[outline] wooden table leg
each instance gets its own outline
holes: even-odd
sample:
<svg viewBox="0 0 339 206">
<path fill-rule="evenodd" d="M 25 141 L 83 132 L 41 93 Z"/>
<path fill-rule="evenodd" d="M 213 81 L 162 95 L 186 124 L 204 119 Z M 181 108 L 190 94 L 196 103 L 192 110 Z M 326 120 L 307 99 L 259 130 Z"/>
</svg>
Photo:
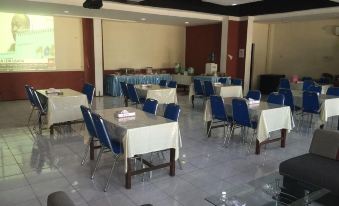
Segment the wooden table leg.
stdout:
<svg viewBox="0 0 339 206">
<path fill-rule="evenodd" d="M 124 101 L 125 107 L 128 107 L 128 98 L 124 97 Z"/>
<path fill-rule="evenodd" d="M 125 175 L 125 188 L 127 189 L 131 189 L 131 175 L 132 177 L 131 172 L 132 172 L 131 169 L 131 159 L 129 158 L 127 158 L 127 171 Z"/>
<path fill-rule="evenodd" d="M 255 154 L 259 155 L 260 153 L 260 144 L 258 140 L 256 140 L 256 145 Z"/>
<path fill-rule="evenodd" d="M 281 147 L 284 148 L 285 146 L 286 138 L 287 130 L 286 129 L 282 129 L 281 132 Z"/>
<path fill-rule="evenodd" d="M 338 117 L 338 121 L 337 130 L 339 130 L 339 115 Z"/>
<path fill-rule="evenodd" d="M 194 95 L 192 95 L 191 98 L 192 104 L 193 109 L 194 107 Z"/>
<path fill-rule="evenodd" d="M 54 133 L 54 126 L 52 126 L 54 125 L 50 126 L 50 135 L 53 135 Z"/>
<path fill-rule="evenodd" d="M 207 126 L 206 130 L 207 128 L 207 133 L 211 124 L 211 121 L 207 121 Z M 209 138 L 211 136 L 211 132 L 210 131 L 207 135 Z"/>
<path fill-rule="evenodd" d="M 90 160 L 94 160 L 94 142 L 92 138 L 90 141 L 89 139 L 90 143 Z"/>
<path fill-rule="evenodd" d="M 175 176 L 175 149 L 171 148 L 170 151 L 170 176 Z"/>
</svg>

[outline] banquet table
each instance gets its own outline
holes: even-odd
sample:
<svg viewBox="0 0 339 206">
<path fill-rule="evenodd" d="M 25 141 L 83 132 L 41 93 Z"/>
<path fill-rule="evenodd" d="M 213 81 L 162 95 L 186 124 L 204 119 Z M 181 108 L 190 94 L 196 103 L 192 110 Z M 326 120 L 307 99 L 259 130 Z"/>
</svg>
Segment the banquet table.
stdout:
<svg viewBox="0 0 339 206">
<path fill-rule="evenodd" d="M 125 186 L 127 189 L 131 188 L 131 176 L 157 169 L 170 166 L 170 175 L 175 176 L 175 162 L 179 157 L 179 149 L 181 142 L 178 122 L 167 119 L 163 117 L 154 115 L 131 107 L 121 107 L 123 108 L 118 108 L 99 110 L 94 111 L 102 116 L 105 122 L 108 132 L 113 139 L 119 140 L 122 144 L 124 150 L 125 168 Z M 154 165 L 149 162 L 142 160 L 144 164 L 149 167 L 139 170 L 132 170 L 131 163 L 132 159 L 138 155 L 164 150 L 170 149 L 170 162 L 158 165 Z M 123 110 L 127 110 L 130 112 L 135 112 L 136 114 L 134 117 L 116 118 L 115 113 Z M 92 146 L 90 151 L 93 151 Z"/>
<path fill-rule="evenodd" d="M 177 103 L 177 97 L 176 88 L 162 87 L 158 85 L 146 84 L 142 85 L 135 85 L 136 90 L 139 96 L 140 97 L 155 99 L 158 101 L 158 104 L 162 104 Z"/>
<path fill-rule="evenodd" d="M 291 86 L 291 90 L 296 90 L 303 91 L 303 82 L 297 82 L 295 83 L 291 82 L 290 85 Z M 327 91 L 329 87 L 334 86 L 330 84 L 325 84 L 323 85 L 318 85 L 321 86 L 322 90 L 321 89 L 321 94 L 326 94 Z"/>
<path fill-rule="evenodd" d="M 320 94 L 319 96 L 320 110 L 320 120 L 323 122 L 327 122 L 329 117 L 339 116 L 339 97 L 337 96 L 333 96 L 324 94 Z M 302 108 L 303 101 L 302 98 L 303 93 L 302 91 L 294 90 L 292 92 L 295 104 L 297 106 L 301 108 Z M 339 129 L 339 121 L 338 123 L 338 131 Z"/>
<path fill-rule="evenodd" d="M 176 81 L 178 85 L 181 85 L 190 86 L 192 82 L 192 76 L 188 75 L 182 75 L 174 74 L 172 75 L 171 76 L 173 81 Z"/>
<path fill-rule="evenodd" d="M 42 97 L 43 101 L 47 102 L 47 120 L 48 128 L 49 126 L 52 134 L 53 132 L 53 126 L 57 124 L 61 124 L 67 122 L 75 121 L 83 119 L 82 114 L 80 108 L 81 104 L 88 107 L 88 101 L 86 95 L 80 92 L 70 89 L 60 89 L 61 93 L 59 94 L 46 94 L 47 89 L 43 89 L 41 90 L 37 90 L 39 97 Z"/>
<path fill-rule="evenodd" d="M 257 129 L 256 154 L 260 154 L 260 146 L 272 142 L 277 141 L 281 141 L 281 147 L 285 147 L 286 133 L 290 131 L 294 126 L 294 122 L 292 114 L 289 106 L 285 106 L 281 105 L 273 104 L 261 101 L 259 104 L 252 104 L 248 105 L 250 115 L 252 120 L 257 120 L 258 124 Z M 212 119 L 212 114 L 211 109 L 210 100 L 207 100 L 205 105 L 203 121 L 207 122 L 207 127 L 208 129 Z M 226 112 L 228 115 L 232 116 L 232 101 L 235 97 L 228 97 L 224 99 L 224 104 Z M 281 130 L 281 138 L 270 139 L 270 132 L 276 131 Z M 279 116 L 279 118 L 276 117 Z"/>
<path fill-rule="evenodd" d="M 120 82 L 124 82 L 134 84 L 159 84 L 160 80 L 164 80 L 168 81 L 172 79 L 170 74 L 162 74 L 142 75 L 117 75 L 111 74 L 105 76 L 105 93 L 111 96 L 120 96 L 122 95 L 122 91 L 120 86 Z"/>
<path fill-rule="evenodd" d="M 227 78 L 227 84 L 231 84 L 231 79 L 230 77 L 226 77 L 210 76 L 194 76 L 193 79 L 197 79 L 203 82 L 204 81 L 211 81 L 212 83 L 216 83 L 218 82 L 220 78 Z"/>
</svg>

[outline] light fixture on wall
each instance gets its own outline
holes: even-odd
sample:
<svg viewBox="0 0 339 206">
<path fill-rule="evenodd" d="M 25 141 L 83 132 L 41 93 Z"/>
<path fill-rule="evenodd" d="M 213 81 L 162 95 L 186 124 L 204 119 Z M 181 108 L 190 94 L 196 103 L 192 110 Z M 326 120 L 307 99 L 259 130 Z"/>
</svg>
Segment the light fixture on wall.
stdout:
<svg viewBox="0 0 339 206">
<path fill-rule="evenodd" d="M 92 9 L 100 9 L 103 5 L 103 4 L 102 0 L 87 0 L 83 3 L 83 7 L 85 8 Z"/>
</svg>

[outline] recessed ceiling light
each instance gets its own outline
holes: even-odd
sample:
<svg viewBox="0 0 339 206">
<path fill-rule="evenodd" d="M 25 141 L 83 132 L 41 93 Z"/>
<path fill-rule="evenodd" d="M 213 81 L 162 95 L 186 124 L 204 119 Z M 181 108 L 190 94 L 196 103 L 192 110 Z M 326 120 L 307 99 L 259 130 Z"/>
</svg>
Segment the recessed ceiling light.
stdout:
<svg viewBox="0 0 339 206">
<path fill-rule="evenodd" d="M 188 20 L 187 22 L 186 20 L 185 24 L 189 24 Z"/>
<path fill-rule="evenodd" d="M 146 21 L 146 18 L 141 18 L 142 21 Z"/>
<path fill-rule="evenodd" d="M 232 6 L 236 6 L 238 4 L 234 3 L 233 2 Z"/>
<path fill-rule="evenodd" d="M 67 10 L 65 10 L 64 13 L 68 14 L 70 12 Z"/>
</svg>

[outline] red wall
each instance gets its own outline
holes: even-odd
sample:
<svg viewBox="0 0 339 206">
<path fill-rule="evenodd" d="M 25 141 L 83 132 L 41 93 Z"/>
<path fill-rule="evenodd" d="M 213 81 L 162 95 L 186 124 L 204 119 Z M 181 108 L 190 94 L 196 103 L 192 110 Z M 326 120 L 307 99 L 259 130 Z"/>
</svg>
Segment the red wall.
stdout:
<svg viewBox="0 0 339 206">
<path fill-rule="evenodd" d="M 221 31 L 222 29 L 221 24 L 211 24 L 213 25 L 191 26 L 186 28 L 186 44 L 185 67 L 193 67 L 195 70 L 195 74 L 200 74 L 205 73 L 205 65 L 208 61 L 210 53 L 215 52 L 215 61 L 218 65 L 219 70 L 220 62 L 221 38 Z"/>
<path fill-rule="evenodd" d="M 24 85 L 28 84 L 32 86 L 37 89 L 50 88 L 70 88 L 79 91 L 82 89 L 84 82 L 84 71 L 71 71 L 69 72 L 35 72 L 13 73 L 0 73 L 0 100 L 11 100 L 26 99 L 26 95 L 24 89 Z"/>
<path fill-rule="evenodd" d="M 239 58 L 239 49 L 241 49 L 246 49 L 247 31 L 247 21 L 229 21 L 228 30 L 228 35 L 227 54 L 233 56 L 232 60 L 229 58 L 227 58 L 227 76 L 230 76 L 234 78 L 239 78 L 243 79 L 244 77 L 245 65 L 245 58 Z M 245 50 L 245 54 L 246 54 L 246 50 Z"/>
</svg>

